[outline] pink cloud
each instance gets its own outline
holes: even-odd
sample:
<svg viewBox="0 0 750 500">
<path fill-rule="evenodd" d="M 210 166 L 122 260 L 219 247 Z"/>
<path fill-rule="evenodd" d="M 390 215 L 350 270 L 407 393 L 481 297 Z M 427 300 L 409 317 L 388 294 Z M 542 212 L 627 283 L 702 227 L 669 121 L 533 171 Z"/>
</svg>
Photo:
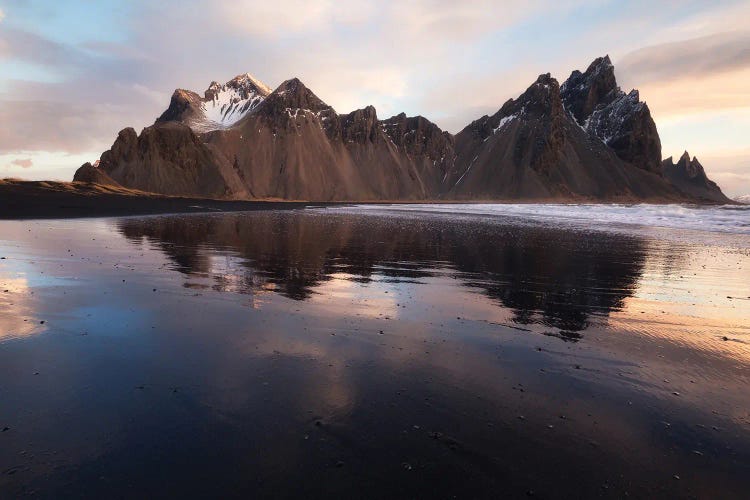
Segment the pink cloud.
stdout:
<svg viewBox="0 0 750 500">
<path fill-rule="evenodd" d="M 12 161 L 11 160 L 11 165 L 16 166 L 18 166 L 24 168 L 29 168 L 33 165 L 33 161 L 29 158 L 19 158 Z"/>
</svg>

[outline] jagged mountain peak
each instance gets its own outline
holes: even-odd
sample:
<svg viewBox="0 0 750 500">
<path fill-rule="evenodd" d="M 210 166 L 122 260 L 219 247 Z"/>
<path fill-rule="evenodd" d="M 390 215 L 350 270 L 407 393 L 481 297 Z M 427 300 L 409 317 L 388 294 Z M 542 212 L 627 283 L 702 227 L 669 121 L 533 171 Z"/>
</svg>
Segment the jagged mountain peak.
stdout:
<svg viewBox="0 0 750 500">
<path fill-rule="evenodd" d="M 367 141 L 372 142 L 376 142 L 379 135 L 379 123 L 376 110 L 373 105 L 369 105 L 364 108 L 358 109 L 346 114 L 340 116 L 341 134 L 343 142 L 354 142 L 363 143 Z"/>
<path fill-rule="evenodd" d="M 271 89 L 261 81 L 249 73 L 244 73 L 234 77 L 225 85 L 229 86 L 245 88 L 251 88 L 258 92 L 266 96 L 271 93 Z"/>
<path fill-rule="evenodd" d="M 222 92 L 230 92 L 234 95 L 228 96 L 236 101 L 245 100 L 254 96 L 266 97 L 272 91 L 269 87 L 249 73 L 244 73 L 236 76 L 224 84 L 213 80 L 204 93 L 204 101 L 217 100 L 221 100 L 221 96 Z"/>
<path fill-rule="evenodd" d="M 556 115 L 562 112 L 562 106 L 558 81 L 549 73 L 539 75 L 537 79 L 517 98 L 506 101 L 497 113 L 488 119 L 493 128 L 496 129 L 499 123 L 505 119 L 531 113 L 536 114 L 545 114 Z"/>
<path fill-rule="evenodd" d="M 614 67 L 608 54 L 602 57 L 598 57 L 591 62 L 586 71 L 586 75 L 593 75 L 602 73 L 614 68 Z"/>
<path fill-rule="evenodd" d="M 497 112 L 492 115 L 485 115 L 467 125 L 460 134 L 467 133 L 478 139 L 484 140 L 504 129 L 506 125 L 519 118 L 532 112 L 549 110 L 552 99 L 556 96 L 559 102 L 559 92 L 557 80 L 548 73 L 540 75 L 517 99 L 510 98 L 504 103 Z"/>
<path fill-rule="evenodd" d="M 617 84 L 613 65 L 607 55 L 594 60 L 584 73 L 575 70 L 561 87 L 561 95 L 565 108 L 574 121 L 592 137 L 598 139 L 613 150 L 622 160 L 654 173 L 661 175 L 661 145 L 655 123 L 645 102 L 641 102 L 638 90 L 634 89 L 627 93 L 623 92 Z"/>
<path fill-rule="evenodd" d="M 722 192 L 718 185 L 707 177 L 703 166 L 695 156 L 692 157 L 687 150 L 685 150 L 676 164 L 671 156 L 662 162 L 662 167 L 663 175 L 675 186 L 684 193 L 699 199 L 705 199 L 714 202 L 726 203 L 730 201 Z"/>
<path fill-rule="evenodd" d="M 422 116 L 408 116 L 403 112 L 381 121 L 380 126 L 392 143 L 398 148 L 412 156 L 424 156 L 430 159 L 434 167 L 437 167 L 445 175 L 455 162 L 454 139 L 453 135 L 440 129 L 436 124 Z"/>
<path fill-rule="evenodd" d="M 557 84 L 557 80 L 553 77 L 552 78 L 551 73 L 547 72 L 549 73 L 540 74 L 537 78 L 537 80 L 533 83 L 536 84 L 548 85 L 552 83 Z"/>
<path fill-rule="evenodd" d="M 673 164 L 675 168 L 680 170 L 689 178 L 704 178 L 706 177 L 704 169 L 697 157 L 691 156 L 687 150 L 685 150 L 676 164 Z"/>
<path fill-rule="evenodd" d="M 551 96 L 555 97 L 559 97 L 559 83 L 550 73 L 546 73 L 538 76 L 538 77 L 516 101 L 526 101 L 543 97 L 547 97 Z"/>
<path fill-rule="evenodd" d="M 566 107 L 580 124 L 584 123 L 599 105 L 605 105 L 612 101 L 620 91 L 616 79 L 613 66 L 608 56 L 596 58 L 583 73 L 577 70 L 573 71 L 570 76 L 561 86 L 561 94 Z"/>
<path fill-rule="evenodd" d="M 332 110 L 332 107 L 327 104 L 316 95 L 298 78 L 294 77 L 283 82 L 272 92 L 268 96 L 263 103 L 258 109 L 258 112 L 264 114 L 275 114 L 289 110 L 295 110 L 299 109 L 311 111 L 315 113 L 325 111 Z"/>
<path fill-rule="evenodd" d="M 235 77 L 224 84 L 212 80 L 202 98 L 196 93 L 188 90 L 178 89 L 174 92 L 168 109 L 157 119 L 155 123 L 171 122 L 171 121 L 184 123 L 198 133 L 217 129 L 230 127 L 256 108 L 270 93 L 269 88 L 259 80 L 248 73 L 244 73 Z"/>
<path fill-rule="evenodd" d="M 206 129 L 223 128 L 233 125 L 256 108 L 270 94 L 270 88 L 247 72 L 234 77 L 225 84 L 221 85 L 214 81 L 205 92 L 201 110 L 205 118 L 203 123 L 196 122 L 194 128 L 202 128 Z"/>
<path fill-rule="evenodd" d="M 273 93 L 281 95 L 292 94 L 308 94 L 313 92 L 297 77 L 293 77 L 282 82 L 273 92 Z"/>
</svg>

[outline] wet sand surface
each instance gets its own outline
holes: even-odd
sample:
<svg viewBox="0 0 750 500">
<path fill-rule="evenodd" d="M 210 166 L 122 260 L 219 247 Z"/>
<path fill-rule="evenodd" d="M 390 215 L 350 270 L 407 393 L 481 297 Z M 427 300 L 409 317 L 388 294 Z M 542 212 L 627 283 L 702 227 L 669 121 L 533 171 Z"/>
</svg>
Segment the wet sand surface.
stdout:
<svg viewBox="0 0 750 500">
<path fill-rule="evenodd" d="M 670 230 L 626 232 L 519 223 L 512 219 L 314 209 L 223 214 L 0 222 L 0 497 L 81 498 L 160 497 L 501 498 L 656 497 L 747 498 L 750 477 L 750 236 Z"/>
</svg>

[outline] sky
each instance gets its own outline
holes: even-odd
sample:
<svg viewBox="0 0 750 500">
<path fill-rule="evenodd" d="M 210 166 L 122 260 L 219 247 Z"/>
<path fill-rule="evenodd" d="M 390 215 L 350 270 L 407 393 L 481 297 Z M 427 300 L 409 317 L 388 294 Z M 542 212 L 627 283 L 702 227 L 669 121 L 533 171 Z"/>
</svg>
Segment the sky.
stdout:
<svg viewBox="0 0 750 500">
<path fill-rule="evenodd" d="M 565 0 L 491 1 L 404 0 L 395 2 L 286 0 L 262 1 L 173 0 L 161 2 L 134 0 L 0 0 L 0 177 L 69 180 L 80 164 L 95 160 L 113 143 L 118 131 L 130 125 L 138 130 L 153 123 L 166 107 L 175 87 L 203 92 L 213 80 L 224 82 L 247 71 L 272 88 L 295 75 L 339 113 L 374 104 L 381 119 L 399 113 L 423 115 L 454 134 L 481 115 L 494 113 L 508 99 L 517 96 L 541 74 L 549 72 L 562 83 L 574 69 L 584 70 L 595 57 L 610 54 L 622 90 L 638 89 L 651 110 L 661 136 L 664 157 L 679 157 L 685 149 L 699 158 L 708 173 L 730 196 L 750 194 L 750 1 L 637 0 L 633 1 Z"/>
</svg>

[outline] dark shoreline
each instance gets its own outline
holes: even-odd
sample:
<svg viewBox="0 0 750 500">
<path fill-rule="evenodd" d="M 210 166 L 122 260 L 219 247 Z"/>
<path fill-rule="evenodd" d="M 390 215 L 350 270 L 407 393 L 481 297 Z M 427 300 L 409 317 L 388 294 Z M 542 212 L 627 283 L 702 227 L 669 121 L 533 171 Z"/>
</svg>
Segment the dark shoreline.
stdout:
<svg viewBox="0 0 750 500">
<path fill-rule="evenodd" d="M 167 196 L 93 184 L 44 181 L 30 181 L 0 180 L 0 220 L 78 218 L 147 215 L 178 213 L 232 212 L 274 209 L 278 210 L 297 209 L 309 207 L 343 206 L 362 203 L 371 204 L 405 204 L 422 203 L 439 204 L 443 203 L 458 204 L 491 203 L 575 203 L 628 204 L 658 203 L 676 204 L 675 200 L 640 200 L 627 198 L 602 200 L 576 199 L 490 200 L 381 200 L 335 201 L 237 200 L 224 200 Z M 706 202 L 706 206 L 718 204 Z"/>
<path fill-rule="evenodd" d="M 0 220 L 81 218 L 94 217 L 124 216 L 178 213 L 231 212 L 270 209 L 297 209 L 306 207 L 331 205 L 331 203 L 316 203 L 297 201 L 239 201 L 161 196 L 153 194 L 104 189 L 100 186 L 75 183 L 55 183 L 24 181 L 0 182 Z"/>
</svg>

